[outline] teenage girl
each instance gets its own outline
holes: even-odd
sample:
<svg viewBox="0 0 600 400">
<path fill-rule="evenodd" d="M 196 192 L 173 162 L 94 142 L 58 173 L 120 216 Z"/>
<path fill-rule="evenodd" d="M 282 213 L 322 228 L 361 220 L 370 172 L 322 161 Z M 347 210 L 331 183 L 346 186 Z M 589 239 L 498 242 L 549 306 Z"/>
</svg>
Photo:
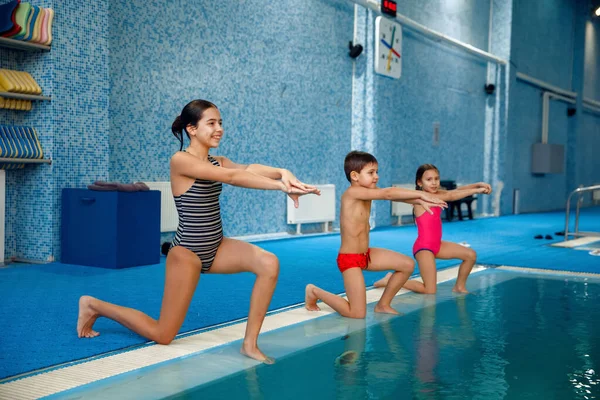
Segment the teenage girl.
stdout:
<svg viewBox="0 0 600 400">
<path fill-rule="evenodd" d="M 80 297 L 77 331 L 79 337 L 96 337 L 99 333 L 92 329 L 97 318 L 104 317 L 114 320 L 141 335 L 160 344 L 168 344 L 173 340 L 183 323 L 193 295 L 202 273 L 223 274 L 250 272 L 257 276 L 251 296 L 250 306 L 244 340 L 241 349 L 241 354 L 266 363 L 274 362 L 261 352 L 257 344 L 258 336 L 275 288 L 279 271 L 279 261 L 275 255 L 247 242 L 223 237 L 219 199 L 222 183 L 254 189 L 279 190 L 289 195 L 297 207 L 299 195 L 320 192 L 315 187 L 302 183 L 288 170 L 256 164 L 246 165 L 237 164 L 224 157 L 210 155 L 208 151 L 218 147 L 224 133 L 220 112 L 214 104 L 203 100 L 194 100 L 185 106 L 172 125 L 172 132 L 181 143 L 180 151 L 172 156 L 170 163 L 170 181 L 179 217 L 178 229 L 167 256 L 165 286 L 159 320 L 155 320 L 140 311 L 113 304 L 88 296 Z M 183 147 L 183 131 L 191 142 L 185 151 L 181 151 Z"/>
</svg>

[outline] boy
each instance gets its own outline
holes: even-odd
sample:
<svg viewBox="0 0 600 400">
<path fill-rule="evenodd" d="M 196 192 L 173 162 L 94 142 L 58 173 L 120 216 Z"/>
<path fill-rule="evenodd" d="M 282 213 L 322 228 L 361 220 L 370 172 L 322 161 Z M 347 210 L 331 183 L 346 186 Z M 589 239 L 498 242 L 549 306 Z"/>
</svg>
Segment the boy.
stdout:
<svg viewBox="0 0 600 400">
<path fill-rule="evenodd" d="M 347 178 L 351 184 L 342 196 L 340 217 L 341 245 L 337 261 L 338 267 L 343 276 L 345 289 L 348 300 L 310 284 L 306 286 L 305 298 L 306 308 L 310 311 L 319 311 L 316 301 L 321 300 L 343 316 L 351 318 L 364 318 L 366 314 L 366 288 L 362 271 L 367 269 L 371 271 L 394 270 L 381 298 L 375 308 L 375 312 L 398 314 L 390 305 L 391 301 L 413 272 L 415 263 L 411 258 L 393 251 L 377 248 L 369 248 L 369 219 L 372 200 L 382 200 L 401 201 L 422 206 L 430 213 L 429 206 L 447 207 L 446 203 L 424 192 L 399 188 L 380 188 L 376 186 L 378 179 L 378 164 L 376 158 L 368 153 L 353 150 L 345 157 L 344 168 Z"/>
</svg>

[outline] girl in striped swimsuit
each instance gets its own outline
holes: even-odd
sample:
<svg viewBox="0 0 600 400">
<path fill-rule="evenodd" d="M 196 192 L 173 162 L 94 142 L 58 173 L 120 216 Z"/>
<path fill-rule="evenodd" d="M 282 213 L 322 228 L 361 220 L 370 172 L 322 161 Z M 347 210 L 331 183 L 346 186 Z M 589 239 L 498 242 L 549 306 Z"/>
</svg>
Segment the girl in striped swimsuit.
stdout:
<svg viewBox="0 0 600 400">
<path fill-rule="evenodd" d="M 258 335 L 274 291 L 279 271 L 279 262 L 275 255 L 249 243 L 223 237 L 219 199 L 222 183 L 249 188 L 282 191 L 292 197 L 297 208 L 299 196 L 310 193 L 319 194 L 318 188 L 300 182 L 290 171 L 257 164 L 245 165 L 237 164 L 223 157 L 209 155 L 209 149 L 218 147 L 223 134 L 220 112 L 214 104 L 203 100 L 194 100 L 185 106 L 172 125 L 173 133 L 181 143 L 180 151 L 173 155 L 170 163 L 171 186 L 179 216 L 179 225 L 166 261 L 166 279 L 160 318 L 156 321 L 142 312 L 102 301 L 89 296 L 82 296 L 79 303 L 79 315 L 77 329 L 79 337 L 94 337 L 98 335 L 92 328 L 96 318 L 103 316 L 114 320 L 147 338 L 161 344 L 167 344 L 172 341 L 182 325 L 201 273 L 227 274 L 250 271 L 257 276 L 252 293 L 245 336 L 241 350 L 242 354 L 266 363 L 273 363 L 272 359 L 262 354 L 257 344 Z M 190 140 L 190 146 L 182 152 L 184 131 Z"/>
<path fill-rule="evenodd" d="M 466 281 L 476 261 L 476 251 L 458 244 L 442 240 L 441 208 L 432 208 L 433 214 L 427 213 L 423 207 L 415 204 L 414 209 L 415 220 L 418 230 L 418 236 L 413 246 L 413 254 L 418 263 L 420 275 L 423 281 L 411 280 L 407 281 L 403 287 L 414 292 L 429 294 L 436 293 L 437 278 L 436 259 L 462 259 L 453 291 L 467 294 Z M 462 186 L 454 190 L 445 190 L 440 187 L 440 181 L 439 170 L 433 164 L 424 164 L 417 169 L 415 180 L 416 190 L 422 190 L 444 201 L 455 201 L 474 194 L 490 194 L 492 190 L 490 185 L 483 182 Z M 391 275 L 389 275 L 374 283 L 375 287 L 385 287 Z"/>
</svg>

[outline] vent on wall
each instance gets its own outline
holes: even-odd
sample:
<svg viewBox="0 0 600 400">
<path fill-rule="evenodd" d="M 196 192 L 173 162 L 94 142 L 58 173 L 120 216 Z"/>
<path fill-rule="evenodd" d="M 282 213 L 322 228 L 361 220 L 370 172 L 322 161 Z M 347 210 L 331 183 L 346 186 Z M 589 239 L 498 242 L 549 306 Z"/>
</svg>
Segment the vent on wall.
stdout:
<svg viewBox="0 0 600 400">
<path fill-rule="evenodd" d="M 287 224 L 297 224 L 297 233 L 300 233 L 301 224 L 306 223 L 325 223 L 325 231 L 328 231 L 328 223 L 334 221 L 336 216 L 335 209 L 336 198 L 335 191 L 335 185 L 332 184 L 314 185 L 321 190 L 321 196 L 309 195 L 300 197 L 299 208 L 295 208 L 292 201 L 288 196 L 287 207 Z"/>
<path fill-rule="evenodd" d="M 168 232 L 173 232 L 177 230 L 178 222 L 178 215 L 171 189 L 171 185 L 169 181 L 164 182 L 143 182 L 152 190 L 157 190 L 161 192 L 161 233 Z"/>
<path fill-rule="evenodd" d="M 592 198 L 595 203 L 600 202 L 600 190 L 596 190 L 592 192 Z M 600 185 L 600 183 L 599 183 L 595 185 Z"/>
<path fill-rule="evenodd" d="M 412 205 L 402 202 L 392 202 L 392 216 L 398 217 L 398 223 L 402 223 L 403 217 L 408 216 L 412 217 L 413 209 Z M 396 187 L 406 189 L 414 190 L 416 186 L 412 183 L 405 183 L 401 184 L 392 184 L 392 187 Z"/>
</svg>

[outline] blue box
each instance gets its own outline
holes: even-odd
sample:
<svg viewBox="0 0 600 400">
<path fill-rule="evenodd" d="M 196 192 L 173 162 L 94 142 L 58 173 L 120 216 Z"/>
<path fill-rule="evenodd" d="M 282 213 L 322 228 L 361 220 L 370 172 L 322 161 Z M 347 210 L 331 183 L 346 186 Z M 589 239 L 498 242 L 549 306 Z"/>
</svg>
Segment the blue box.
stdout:
<svg viewBox="0 0 600 400">
<path fill-rule="evenodd" d="M 71 264 L 111 268 L 122 268 L 160 263 L 160 191 L 123 192 L 113 191 L 96 191 L 85 189 L 73 189 L 67 188 L 62 190 L 61 251 L 61 262 Z"/>
</svg>

